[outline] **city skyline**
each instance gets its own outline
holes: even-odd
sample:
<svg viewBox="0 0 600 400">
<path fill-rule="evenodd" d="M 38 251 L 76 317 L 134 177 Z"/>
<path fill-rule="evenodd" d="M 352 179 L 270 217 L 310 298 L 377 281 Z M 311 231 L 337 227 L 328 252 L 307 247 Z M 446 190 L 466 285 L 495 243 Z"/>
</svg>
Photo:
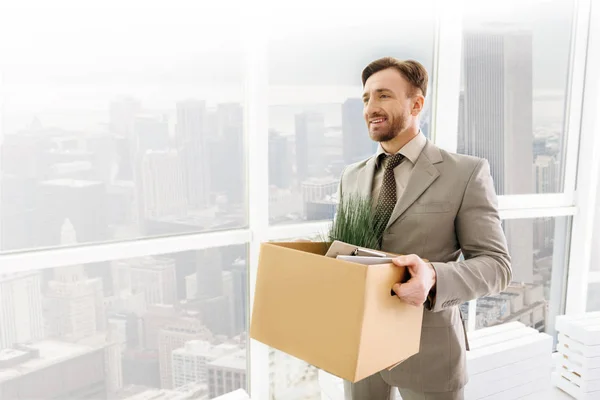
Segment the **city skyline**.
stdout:
<svg viewBox="0 0 600 400">
<path fill-rule="evenodd" d="M 64 266 L 45 271 L 0 275 L 0 361 L 0 395 L 7 396 L 17 393 L 31 397 L 74 395 L 83 398 L 129 399 L 158 390 L 183 396 L 187 392 L 195 398 L 208 400 L 239 388 L 246 388 L 246 346 L 247 294 L 242 288 L 247 286 L 246 259 L 247 248 L 243 245 L 225 247 L 207 251 L 192 251 L 156 256 L 114 261 L 107 267 L 113 282 L 106 285 L 104 276 L 94 277 L 92 265 Z M 61 228 L 61 244 L 77 245 L 77 233 L 68 219 Z M 58 385 L 51 385 L 53 375 L 67 370 L 78 379 Z M 192 370 L 177 356 L 191 357 L 201 363 Z M 44 381 L 46 385 L 31 385 L 33 375 Z M 199 353 L 191 344 L 198 340 L 203 350 Z M 183 293 L 177 293 L 179 287 L 184 287 Z M 224 308 L 216 306 L 220 303 L 226 304 Z M 77 365 L 78 373 L 71 367 Z"/>
<path fill-rule="evenodd" d="M 150 121 L 145 123 L 146 128 L 134 128 L 137 129 L 147 129 L 137 133 L 135 134 L 140 135 L 146 132 L 151 132 L 148 129 L 153 129 L 151 123 L 157 124 L 161 123 L 165 125 L 163 133 L 159 133 L 161 128 L 154 135 L 158 134 L 162 139 L 158 138 L 159 142 L 156 142 L 156 138 L 146 144 L 141 144 L 146 150 L 153 149 L 157 150 L 166 149 L 170 149 L 171 153 L 174 157 L 179 158 L 180 154 L 175 155 L 174 151 L 178 146 L 173 142 L 177 142 L 177 122 L 166 118 L 164 114 L 153 115 L 148 113 L 140 107 L 139 110 L 140 116 L 130 116 L 129 118 L 133 120 Z M 340 157 L 336 153 L 338 149 L 342 149 L 342 143 L 344 139 L 336 139 L 338 138 L 349 137 L 344 134 L 343 102 L 342 104 L 336 104 L 322 112 L 314 111 L 319 109 L 319 107 L 314 106 L 308 109 L 311 113 L 319 115 L 330 115 L 329 119 L 336 118 L 338 123 L 334 126 L 326 124 L 324 119 L 322 129 L 325 129 L 324 135 L 330 139 L 328 139 L 331 150 L 325 157 L 328 157 L 330 162 L 343 163 L 347 161 L 342 158 L 336 161 L 336 157 Z M 132 157 L 122 154 L 121 156 L 115 155 L 111 156 L 101 164 L 103 171 L 97 171 L 106 174 L 117 175 L 115 181 L 119 181 L 114 188 L 121 191 L 128 190 L 123 184 L 131 180 L 131 171 L 129 174 L 129 179 L 124 178 L 117 173 L 113 172 L 115 168 L 115 163 L 114 159 L 119 157 L 123 158 Z M 177 175 L 185 174 L 189 171 L 195 170 L 208 172 L 210 174 L 211 168 L 207 168 L 206 164 L 202 167 L 192 167 L 196 164 L 189 164 L 189 162 L 207 162 L 206 157 L 195 157 L 190 153 L 191 158 L 187 165 L 181 161 L 176 161 L 179 166 L 180 172 L 176 172 Z M 193 196 L 187 192 L 192 187 L 197 192 L 203 193 L 204 196 L 207 196 L 206 187 L 203 191 L 201 188 L 201 181 L 208 181 L 207 177 L 199 179 L 197 177 L 192 180 L 196 183 L 194 184 L 182 182 L 182 190 L 186 191 L 186 195 L 187 197 Z M 62 132 L 58 129 L 48 129 L 47 131 L 40 127 L 40 123 L 38 121 L 38 129 L 42 129 L 41 133 L 47 133 L 51 135 L 56 135 L 59 139 L 62 135 L 67 139 L 66 142 L 75 138 L 76 132 Z M 73 162 L 66 162 L 68 163 L 56 164 L 58 168 L 59 164 L 64 171 L 63 174 L 69 174 L 69 168 L 84 170 L 90 167 L 85 162 L 81 162 L 77 165 Z M 155 158 L 159 157 L 167 157 L 169 153 L 162 153 L 154 151 L 142 156 L 142 162 L 147 164 L 146 168 L 150 168 L 149 161 L 150 163 L 150 156 Z M 100 141 L 104 139 L 114 140 L 110 134 L 106 133 L 103 135 L 86 135 L 78 140 L 98 140 Z M 351 125 L 354 129 L 359 123 L 362 125 L 362 115 L 358 115 L 359 109 L 356 109 Z M 273 130 L 273 134 L 280 135 L 293 140 L 297 136 L 296 128 L 291 136 L 287 131 L 287 135 L 283 132 L 272 128 Z M 549 139 L 554 140 L 552 135 L 550 135 L 543 129 L 540 131 L 536 130 L 534 134 L 539 133 L 539 138 L 547 140 Z M 290 107 L 290 111 L 287 117 L 287 121 L 293 121 L 299 114 L 293 112 L 299 108 L 297 107 Z M 552 190 L 556 190 L 556 184 L 546 185 L 540 185 L 536 185 L 541 188 L 546 188 L 544 192 L 551 192 Z M 10 186 L 4 181 L 6 189 L 4 190 L 6 199 L 11 202 L 11 196 L 7 195 L 7 191 L 10 195 Z M 243 138 L 243 128 L 240 121 L 235 129 L 238 129 L 237 134 Z M 5 147 L 13 138 L 18 139 L 20 136 L 9 135 L 5 141 Z M 202 108 L 213 115 L 219 112 L 219 106 L 215 110 L 210 110 L 207 108 Z M 428 110 L 426 110 L 425 121 L 422 121 L 422 125 L 426 126 L 430 117 L 428 114 Z M 242 164 L 237 167 L 239 171 L 232 171 L 241 175 L 244 168 Z M 210 203 L 205 197 L 204 201 L 197 204 L 206 206 Z M 366 127 L 360 126 L 360 130 L 358 134 L 362 131 L 366 136 Z M 6 155 L 4 164 L 10 163 L 10 156 Z M 198 145 L 199 151 L 202 151 L 203 146 L 207 146 L 205 141 L 204 144 Z M 367 151 L 362 154 L 363 159 L 369 156 L 369 152 Z M 212 136 L 208 134 L 203 134 L 202 137 L 214 138 L 214 133 Z M 9 168 L 5 168 L 3 169 L 5 176 L 7 171 L 10 171 L 10 165 Z M 121 137 L 126 135 L 119 135 L 115 138 L 122 141 Z M 540 153 L 536 148 L 536 152 L 540 155 L 544 155 L 544 150 Z M 341 170 L 338 165 L 333 171 Z M 111 182 L 111 179 L 102 178 L 107 182 Z M 355 99 L 351 98 L 345 101 L 356 101 Z M 147 179 L 154 179 L 156 178 L 150 175 Z M 185 104 L 185 102 L 179 102 L 176 104 Z M 239 113 L 243 114 L 243 110 L 240 109 Z M 22 148 L 20 151 L 28 151 Z M 121 101 L 132 101 L 130 100 L 118 100 Z M 548 124 L 552 125 L 555 123 L 551 122 Z M 112 129 L 110 125 L 109 125 L 108 129 Z M 212 171 L 216 170 L 213 166 Z M 76 171 L 71 173 L 75 175 Z M 113 102 L 112 104 L 119 103 L 117 102 Z M 336 115 L 336 117 L 332 117 L 332 115 Z M 184 151 L 188 151 L 191 149 L 187 149 Z M 539 176 L 543 176 L 541 172 Z M 59 183 L 57 179 L 55 183 Z M 67 149 L 62 151 L 69 151 Z M 548 153 L 551 155 L 555 153 Z M 205 106 L 205 103 L 201 102 Z M 215 132 L 213 128 L 212 132 Z M 338 140 L 342 140 L 339 143 Z M 288 145 L 292 145 L 290 142 Z M 94 180 L 98 180 L 95 177 Z M 226 187 L 224 190 L 228 190 Z M 139 196 L 143 198 L 141 194 Z"/>
</svg>

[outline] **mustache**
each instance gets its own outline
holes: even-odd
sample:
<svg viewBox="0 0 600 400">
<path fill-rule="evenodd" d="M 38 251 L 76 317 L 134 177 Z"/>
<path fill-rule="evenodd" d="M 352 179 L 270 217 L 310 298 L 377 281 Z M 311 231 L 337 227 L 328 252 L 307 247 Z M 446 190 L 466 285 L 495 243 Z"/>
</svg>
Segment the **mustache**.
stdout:
<svg viewBox="0 0 600 400">
<path fill-rule="evenodd" d="M 369 114 L 368 117 L 370 119 L 379 118 L 383 117 L 387 118 L 387 114 L 383 113 L 371 113 L 373 114 Z"/>
</svg>

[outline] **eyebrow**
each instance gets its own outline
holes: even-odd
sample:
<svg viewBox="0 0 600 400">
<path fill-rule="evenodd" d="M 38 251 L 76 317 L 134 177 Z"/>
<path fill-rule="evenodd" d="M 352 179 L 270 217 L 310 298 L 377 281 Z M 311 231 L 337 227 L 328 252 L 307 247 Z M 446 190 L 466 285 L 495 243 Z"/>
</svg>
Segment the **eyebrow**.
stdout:
<svg viewBox="0 0 600 400">
<path fill-rule="evenodd" d="M 388 92 L 391 93 L 391 90 L 390 90 L 386 88 L 379 88 L 381 89 L 376 89 L 375 92 L 378 93 Z M 363 101 L 370 95 L 366 92 L 365 92 L 362 97 Z"/>
</svg>

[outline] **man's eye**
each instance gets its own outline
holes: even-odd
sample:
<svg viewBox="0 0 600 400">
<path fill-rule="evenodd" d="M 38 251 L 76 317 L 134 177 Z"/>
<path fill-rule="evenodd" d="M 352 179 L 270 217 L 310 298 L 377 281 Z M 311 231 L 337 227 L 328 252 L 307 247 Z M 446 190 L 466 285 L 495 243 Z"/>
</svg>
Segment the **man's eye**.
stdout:
<svg viewBox="0 0 600 400">
<path fill-rule="evenodd" d="M 382 98 L 387 98 L 390 96 L 383 94 L 379 96 Z"/>
</svg>

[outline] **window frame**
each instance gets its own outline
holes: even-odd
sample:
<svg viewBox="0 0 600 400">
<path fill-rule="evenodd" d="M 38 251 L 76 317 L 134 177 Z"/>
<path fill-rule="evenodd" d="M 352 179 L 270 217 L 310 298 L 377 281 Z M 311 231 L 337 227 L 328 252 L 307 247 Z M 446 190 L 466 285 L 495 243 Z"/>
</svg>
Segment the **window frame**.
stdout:
<svg viewBox="0 0 600 400">
<path fill-rule="evenodd" d="M 247 243 L 249 252 L 248 275 L 250 318 L 255 291 L 260 245 L 266 241 L 309 236 L 325 231 L 329 225 L 328 221 L 269 226 L 268 95 L 268 72 L 267 31 L 252 20 L 259 17 L 257 9 L 248 13 L 245 41 L 244 135 L 246 139 L 248 228 L 204 233 L 192 233 L 173 236 L 142 238 L 123 241 L 84 244 L 73 247 L 40 249 L 0 253 L 0 273 L 29 270 L 39 270 L 52 267 L 112 260 Z M 600 5 L 592 6 L 591 0 L 578 0 L 575 4 L 567 97 L 566 140 L 564 189 L 562 193 L 499 196 L 500 218 L 507 219 L 572 216 L 572 225 L 567 232 L 571 239 L 567 246 L 566 282 L 563 291 L 567 314 L 585 312 L 588 283 L 600 281 L 600 272 L 590 272 L 591 250 L 590 236 L 596 227 L 592 223 L 598 201 L 597 187 L 600 183 L 600 115 L 594 115 L 600 101 Z M 449 151 L 456 151 L 461 59 L 463 1 L 456 5 L 446 1 L 436 0 L 434 55 L 434 78 L 432 94 L 432 139 L 439 146 Z M 253 340 L 248 342 L 248 366 L 247 377 L 249 392 L 253 398 L 269 398 L 270 390 L 269 371 L 270 363 L 268 347 Z M 0 106 L 2 103 L 2 73 L 0 69 Z M 469 311 L 476 311 L 476 300 L 469 303 Z M 471 318 L 468 330 L 475 329 L 475 318 Z M 2 139 L 2 113 L 0 113 L 0 142 Z"/>
<path fill-rule="evenodd" d="M 580 115 L 581 122 L 580 133 L 580 145 L 577 159 L 570 162 L 577 162 L 576 197 L 577 212 L 573 222 L 572 240 L 570 250 L 568 280 L 566 302 L 566 314 L 580 314 L 586 311 L 589 283 L 600 281 L 600 273 L 590 271 L 591 262 L 598 262 L 592 259 L 592 238 L 600 232 L 600 228 L 594 225 L 599 200 L 598 189 L 600 182 L 600 115 L 596 112 L 600 106 L 600 7 L 597 3 L 590 0 L 582 0 L 580 3 L 578 24 L 588 28 L 580 28 L 585 39 L 585 46 L 581 45 L 581 57 L 585 57 L 585 74 L 582 78 L 582 107 Z"/>
</svg>

